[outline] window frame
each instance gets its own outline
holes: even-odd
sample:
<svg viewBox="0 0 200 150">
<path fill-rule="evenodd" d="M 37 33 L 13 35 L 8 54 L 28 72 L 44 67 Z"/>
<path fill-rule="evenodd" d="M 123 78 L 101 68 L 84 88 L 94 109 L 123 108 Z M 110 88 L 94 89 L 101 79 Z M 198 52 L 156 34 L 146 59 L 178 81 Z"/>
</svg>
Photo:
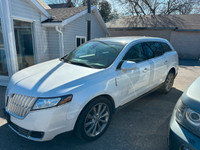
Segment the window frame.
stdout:
<svg viewBox="0 0 200 150">
<path fill-rule="evenodd" d="M 87 40 L 86 36 L 76 36 L 75 39 L 75 46 L 76 48 L 85 43 L 87 42 Z M 78 46 L 77 45 L 77 39 L 80 38 L 80 45 Z M 83 39 L 86 41 L 83 43 L 81 42 L 82 40 Z"/>
<path fill-rule="evenodd" d="M 0 47 L 1 48 L 2 48 L 5 56 L 5 60 L 3 60 L 5 64 L 4 64 L 6 68 L 6 72 L 7 70 L 6 74 L 0 74 L 0 79 L 3 78 L 7 78 L 9 75 L 9 70 L 8 66 L 9 68 L 8 63 L 9 63 L 7 57 L 6 49 L 5 40 L 3 28 L 3 26 L 2 21 L 0 16 L 0 30 L 1 32 L 0 33 L 2 37 L 2 43 L 3 41 L 2 46 L 2 47 Z"/>
<path fill-rule="evenodd" d="M 15 30 L 14 21 L 18 21 L 30 23 L 31 25 L 32 42 L 33 50 L 34 65 L 38 63 L 38 52 L 37 45 L 38 41 L 36 29 L 36 24 L 34 19 L 29 19 L 21 17 L 12 16 L 12 22 L 13 30 L 13 34 L 15 41 L 14 40 L 15 44 L 15 54 L 17 57 L 17 50 L 16 43 L 15 34 Z M 17 59 L 17 65 L 14 67 L 17 67 L 18 72 L 20 69 L 19 63 Z M 24 67 L 23 69 L 25 69 Z"/>
</svg>

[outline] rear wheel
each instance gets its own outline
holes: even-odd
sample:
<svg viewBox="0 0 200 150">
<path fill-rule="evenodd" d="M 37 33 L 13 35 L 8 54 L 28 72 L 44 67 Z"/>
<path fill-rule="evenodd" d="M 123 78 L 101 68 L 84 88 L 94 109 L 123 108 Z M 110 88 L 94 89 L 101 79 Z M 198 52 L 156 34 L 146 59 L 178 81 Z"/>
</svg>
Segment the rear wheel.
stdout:
<svg viewBox="0 0 200 150">
<path fill-rule="evenodd" d="M 103 97 L 100 97 L 92 101 L 84 108 L 79 117 L 75 128 L 76 135 L 80 138 L 86 141 L 92 141 L 100 137 L 106 130 L 110 123 L 110 122 L 112 115 L 112 106 L 108 99 L 107 99 Z"/>
<path fill-rule="evenodd" d="M 169 93 L 171 90 L 172 89 L 175 77 L 175 76 L 174 72 L 170 71 L 167 76 L 165 82 L 164 81 L 163 85 L 161 89 L 161 92 L 165 93 Z"/>
</svg>

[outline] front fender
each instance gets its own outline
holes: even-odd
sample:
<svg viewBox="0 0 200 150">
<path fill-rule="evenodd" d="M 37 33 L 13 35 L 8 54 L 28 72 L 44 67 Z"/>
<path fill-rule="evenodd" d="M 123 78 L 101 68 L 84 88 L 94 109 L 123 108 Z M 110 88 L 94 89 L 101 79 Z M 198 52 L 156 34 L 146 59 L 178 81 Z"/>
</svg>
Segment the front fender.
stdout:
<svg viewBox="0 0 200 150">
<path fill-rule="evenodd" d="M 115 87 L 115 83 L 114 79 L 110 79 L 112 80 L 97 83 L 97 84 L 85 87 L 85 88 L 78 90 L 77 91 L 77 92 L 73 94 L 73 98 L 71 102 L 70 103 L 69 109 L 69 113 L 67 116 L 68 118 L 66 119 L 74 119 L 73 124 L 73 129 L 74 127 L 76 122 L 81 112 L 88 103 L 96 97 L 103 95 L 109 95 L 114 100 L 115 106 L 118 106 L 118 104 L 116 100 L 117 99 L 115 95 L 115 91 L 113 87 L 114 85 Z"/>
</svg>

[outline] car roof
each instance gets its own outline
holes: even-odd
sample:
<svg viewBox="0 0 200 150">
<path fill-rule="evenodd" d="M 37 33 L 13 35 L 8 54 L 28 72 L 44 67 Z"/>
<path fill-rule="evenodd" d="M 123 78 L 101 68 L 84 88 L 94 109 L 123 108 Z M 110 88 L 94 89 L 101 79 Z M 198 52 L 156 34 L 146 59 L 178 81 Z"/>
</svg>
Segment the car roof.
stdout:
<svg viewBox="0 0 200 150">
<path fill-rule="evenodd" d="M 161 41 L 166 42 L 166 39 L 159 38 L 155 37 L 138 36 L 126 36 L 122 37 L 113 37 L 99 38 L 98 38 L 94 40 L 100 41 L 104 41 L 104 42 L 108 41 L 115 42 L 125 43 L 127 44 L 137 40 L 141 40 L 145 41 L 145 40 L 149 41 L 150 40 Z"/>
</svg>

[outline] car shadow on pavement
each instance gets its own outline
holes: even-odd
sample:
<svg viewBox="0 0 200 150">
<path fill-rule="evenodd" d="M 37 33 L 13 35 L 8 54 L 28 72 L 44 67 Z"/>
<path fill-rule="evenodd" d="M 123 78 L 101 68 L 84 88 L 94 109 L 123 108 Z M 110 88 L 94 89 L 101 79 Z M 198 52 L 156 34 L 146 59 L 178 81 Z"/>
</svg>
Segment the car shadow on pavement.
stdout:
<svg viewBox="0 0 200 150">
<path fill-rule="evenodd" d="M 49 149 L 47 150 L 56 149 L 75 149 L 73 150 L 82 149 L 101 149 L 105 150 L 110 149 L 121 149 L 144 150 L 168 150 L 167 142 L 168 128 L 170 118 L 174 107 L 177 101 L 183 92 L 175 88 L 168 94 L 162 94 L 156 91 L 144 97 L 122 109 L 116 112 L 113 117 L 111 124 L 106 132 L 102 137 L 95 141 L 87 143 L 80 140 L 75 136 L 73 132 L 66 133 L 56 136 L 52 141 L 44 142 L 36 142 L 25 139 L 19 136 L 9 129 L 7 124 L 0 126 L 0 149 Z M 0 120 L 3 116 L 1 111 L 0 116 Z"/>
</svg>

